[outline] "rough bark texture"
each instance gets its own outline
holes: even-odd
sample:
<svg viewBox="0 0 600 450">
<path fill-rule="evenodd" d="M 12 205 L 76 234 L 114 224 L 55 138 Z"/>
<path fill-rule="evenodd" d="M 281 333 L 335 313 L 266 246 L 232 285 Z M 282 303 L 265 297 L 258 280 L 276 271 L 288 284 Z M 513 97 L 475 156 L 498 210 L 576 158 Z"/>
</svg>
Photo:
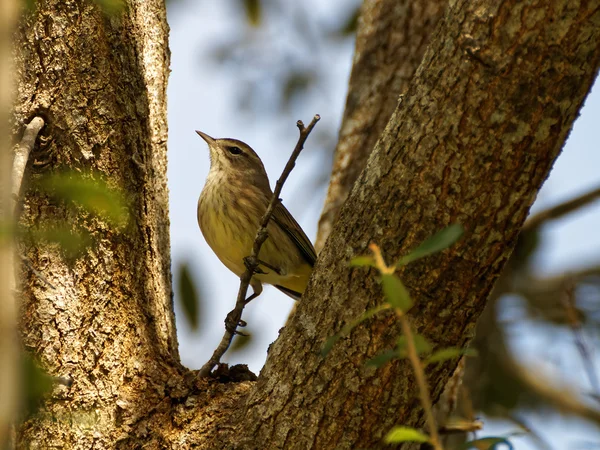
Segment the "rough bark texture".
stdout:
<svg viewBox="0 0 600 450">
<path fill-rule="evenodd" d="M 165 82 L 168 65 L 164 5 L 158 0 L 133 0 L 119 15 L 105 16 L 93 2 L 46 0 L 22 24 L 17 51 L 20 82 L 15 120 L 18 127 L 34 114 L 43 113 L 49 125 L 44 132 L 53 141 L 37 159 L 48 163 L 29 167 L 29 187 L 24 191 L 22 224 L 32 229 L 62 218 L 92 234 L 95 244 L 76 260 L 67 258 L 56 245 L 21 243 L 21 251 L 57 289 L 53 290 L 23 266 L 22 330 L 24 343 L 52 374 L 73 379 L 72 387 L 57 386 L 39 414 L 21 426 L 21 448 L 374 448 L 393 424 L 420 425 L 422 415 L 410 369 L 401 361 L 376 370 L 364 368 L 366 359 L 392 346 L 399 330 L 393 317 L 383 316 L 364 324 L 323 359 L 318 354 L 325 340 L 344 324 L 380 301 L 382 295 L 373 273 L 347 267 L 349 257 L 364 253 L 371 239 L 381 245 L 389 262 L 450 222 L 461 222 L 467 231 L 463 240 L 449 251 L 413 265 L 401 274 L 417 302 L 410 315 L 416 328 L 439 347 L 465 344 L 530 206 L 557 155 L 597 71 L 600 54 L 600 15 L 597 2 L 539 1 L 463 1 L 452 3 L 400 107 L 396 110 L 343 209 L 317 265 L 311 284 L 293 319 L 274 346 L 258 383 L 223 383 L 198 379 L 179 365 L 170 293 L 166 176 Z M 68 209 L 30 182 L 65 166 L 77 171 L 94 168 L 129 196 L 133 218 L 127 230 L 118 230 L 98 218 Z M 429 367 L 428 376 L 436 399 L 456 363 Z"/>
<path fill-rule="evenodd" d="M 556 158 L 598 70 L 600 58 L 600 12 L 598 2 L 542 1 L 453 1 L 442 25 L 436 32 L 402 104 L 398 107 L 351 193 L 319 259 L 309 287 L 287 327 L 270 350 L 268 361 L 248 402 L 245 417 L 238 430 L 246 435 L 249 449 L 257 442 L 268 442 L 271 448 L 371 448 L 379 446 L 384 433 L 396 424 L 420 426 L 423 420 L 411 371 L 405 362 L 396 362 L 377 370 L 365 368 L 364 361 L 393 345 L 399 330 L 392 315 L 371 320 L 338 343 L 325 360 L 318 355 L 324 341 L 348 322 L 381 301 L 381 292 L 372 272 L 366 277 L 362 269 L 349 269 L 348 262 L 351 256 L 365 253 L 369 241 L 378 242 L 391 262 L 429 235 L 451 223 L 462 223 L 467 231 L 461 241 L 451 249 L 410 266 L 400 274 L 417 302 L 410 315 L 415 328 L 440 348 L 466 345 L 495 280 L 511 251 L 530 206 Z M 456 362 L 427 367 L 434 400 L 438 398 Z"/>
<path fill-rule="evenodd" d="M 334 222 L 354 183 L 365 166 L 369 155 L 397 106 L 400 94 L 406 91 L 423 57 L 431 36 L 448 3 L 448 0 L 368 0 L 362 5 L 357 34 L 355 52 L 346 105 L 334 158 L 332 173 L 323 211 L 319 223 L 319 231 L 315 247 L 320 251 L 331 231 Z"/>
<path fill-rule="evenodd" d="M 31 420 L 23 427 L 19 445 L 24 448 L 109 448 L 122 439 L 128 439 L 127 428 L 162 401 L 171 376 L 179 370 L 176 335 L 171 297 L 168 198 L 166 182 L 166 82 L 169 60 L 165 11 L 162 1 L 133 1 L 121 12 L 103 13 L 96 2 L 51 0 L 37 2 L 36 11 L 30 11 L 21 24 L 17 47 L 17 67 L 20 80 L 14 121 L 18 127 L 34 115 L 41 114 L 48 120 L 43 135 L 52 140 L 44 154 L 35 155 L 39 164 L 30 165 L 28 185 L 23 192 L 22 226 L 34 230 L 54 221 L 89 232 L 95 244 L 74 260 L 67 258 L 56 244 L 23 244 L 22 252 L 56 289 L 52 289 L 23 266 L 22 332 L 24 345 L 39 357 L 44 367 L 53 375 L 72 379 L 72 387 L 57 387 L 56 397 L 40 415 L 41 420 Z M 121 188 L 130 202 L 132 218 L 128 229 L 117 229 L 106 222 L 83 212 L 73 212 L 34 187 L 36 179 L 66 168 L 79 172 L 91 169 L 103 175 L 112 187 Z"/>
</svg>

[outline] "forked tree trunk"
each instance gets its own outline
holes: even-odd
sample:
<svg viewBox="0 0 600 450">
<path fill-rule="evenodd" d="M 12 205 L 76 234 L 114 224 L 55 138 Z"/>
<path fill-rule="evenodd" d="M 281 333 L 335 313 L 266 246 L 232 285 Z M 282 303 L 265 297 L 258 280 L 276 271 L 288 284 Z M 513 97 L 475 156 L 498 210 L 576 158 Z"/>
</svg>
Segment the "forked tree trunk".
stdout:
<svg viewBox="0 0 600 450">
<path fill-rule="evenodd" d="M 121 14 L 106 16 L 91 2 L 47 0 L 23 23 L 17 47 L 21 81 L 16 112 L 17 124 L 40 112 L 49 120 L 45 135 L 53 139 L 44 155 L 49 164 L 29 168 L 30 181 L 64 167 L 78 170 L 93 168 L 125 191 L 132 205 L 132 226 L 121 232 L 81 212 L 71 213 L 36 189 L 25 189 L 22 223 L 34 229 L 44 222 L 63 219 L 90 232 L 97 243 L 73 262 L 52 245 L 23 246 L 23 254 L 57 289 L 51 289 L 23 267 L 22 335 L 26 347 L 39 356 L 49 373 L 73 379 L 72 387 L 58 386 L 38 416 L 22 425 L 19 441 L 22 448 L 376 448 L 385 432 L 396 424 L 422 426 L 422 413 L 411 371 L 405 362 L 395 362 L 377 370 L 364 368 L 365 360 L 393 346 L 399 331 L 394 318 L 386 315 L 370 320 L 337 344 L 325 360 L 318 355 L 326 338 L 383 298 L 373 272 L 348 268 L 350 257 L 365 253 L 370 240 L 379 244 L 390 262 L 442 227 L 459 221 L 467 229 L 464 238 L 452 249 L 412 265 L 400 274 L 417 302 L 410 315 L 415 328 L 439 347 L 465 345 L 529 209 L 565 139 L 596 74 L 600 58 L 600 15 L 597 2 L 519 1 L 462 0 L 452 3 L 434 34 L 419 69 L 358 178 L 321 253 L 310 285 L 294 316 L 272 348 L 258 382 L 221 384 L 211 380 L 199 380 L 179 365 L 171 302 L 167 208 L 165 87 L 168 59 L 164 5 L 157 1 L 132 1 Z M 456 364 L 452 362 L 427 368 L 427 374 L 435 400 Z"/>
</svg>

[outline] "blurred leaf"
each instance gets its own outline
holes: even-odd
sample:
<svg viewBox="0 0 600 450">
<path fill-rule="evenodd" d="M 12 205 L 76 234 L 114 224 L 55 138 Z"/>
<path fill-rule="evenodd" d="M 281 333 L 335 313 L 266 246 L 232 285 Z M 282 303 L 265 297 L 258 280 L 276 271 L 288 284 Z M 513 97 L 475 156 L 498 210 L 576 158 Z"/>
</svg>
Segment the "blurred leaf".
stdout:
<svg viewBox="0 0 600 450">
<path fill-rule="evenodd" d="M 179 266 L 178 275 L 178 298 L 180 299 L 183 312 L 190 325 L 193 330 L 197 330 L 198 326 L 199 310 L 199 296 L 194 282 L 190 273 L 189 267 L 185 262 Z"/>
<path fill-rule="evenodd" d="M 283 83 L 282 92 L 283 103 L 285 107 L 289 106 L 294 97 L 305 94 L 311 85 L 316 80 L 312 73 L 293 71 L 285 79 Z"/>
<path fill-rule="evenodd" d="M 400 310 L 403 312 L 407 312 L 411 307 L 413 303 L 407 290 L 399 278 L 393 274 L 381 274 L 381 281 L 386 300 L 395 308 Z"/>
<path fill-rule="evenodd" d="M 125 0 L 94 0 L 99 5 L 105 15 L 112 16 L 119 14 L 125 9 Z"/>
<path fill-rule="evenodd" d="M 262 11 L 262 6 L 260 0 L 243 0 L 245 10 L 247 19 L 249 24 L 254 27 L 260 26 Z"/>
<path fill-rule="evenodd" d="M 435 352 L 430 356 L 429 356 L 425 362 L 425 364 L 429 364 L 433 363 L 442 362 L 451 359 L 457 358 L 463 356 L 477 356 L 476 350 L 468 348 L 463 349 L 463 348 L 450 347 L 448 348 L 442 349 Z"/>
<path fill-rule="evenodd" d="M 89 233 L 82 231 L 77 231 L 70 229 L 68 223 L 62 224 L 53 224 L 44 226 L 37 230 L 31 230 L 30 235 L 36 242 L 42 241 L 55 243 L 59 245 L 68 258 L 76 258 L 91 244 L 92 240 Z"/>
<path fill-rule="evenodd" d="M 516 244 L 509 260 L 515 270 L 521 270 L 529 266 L 533 256 L 537 253 L 541 244 L 541 232 L 539 226 L 532 229 L 525 229 L 519 234 Z"/>
<path fill-rule="evenodd" d="M 397 426 L 387 433 L 384 439 L 384 442 L 390 444 L 390 443 L 413 442 L 419 442 L 424 443 L 429 442 L 429 436 L 416 429 L 409 427 L 401 426 Z"/>
<path fill-rule="evenodd" d="M 12 224 L 11 224 L 7 222 L 0 222 L 0 243 L 2 243 L 6 238 L 6 240 L 10 239 L 13 235 L 13 229 Z"/>
<path fill-rule="evenodd" d="M 359 257 L 352 258 L 349 264 L 352 267 L 363 267 L 365 266 L 376 267 L 376 265 L 375 261 L 372 257 L 368 256 L 357 256 Z"/>
<path fill-rule="evenodd" d="M 443 250 L 449 247 L 459 239 L 465 231 L 462 226 L 458 224 L 453 224 L 435 234 L 420 244 L 417 248 L 407 255 L 403 257 L 397 262 L 396 267 L 400 267 L 408 264 L 418 259 Z"/>
<path fill-rule="evenodd" d="M 418 355 L 431 353 L 432 349 L 432 344 L 423 336 L 419 334 L 413 334 L 413 341 Z M 407 341 L 406 336 L 400 336 L 397 341 L 397 350 L 398 354 L 402 357 L 406 357 L 407 353 L 406 354 Z"/>
<path fill-rule="evenodd" d="M 367 361 L 365 364 L 368 367 L 374 367 L 378 368 L 382 366 L 391 360 L 396 359 L 400 357 L 399 353 L 397 349 L 389 350 L 383 352 Z"/>
<path fill-rule="evenodd" d="M 327 339 L 321 351 L 322 357 L 325 357 L 331 350 L 337 341 L 352 331 L 352 329 L 358 325 L 365 320 L 372 317 L 378 313 L 389 308 L 389 304 L 383 304 L 368 310 L 364 313 L 357 319 L 344 326 L 340 332 L 334 335 Z"/>
<path fill-rule="evenodd" d="M 35 0 L 23 0 L 23 2 L 26 12 L 31 12 L 35 11 L 36 5 L 37 5 L 37 1 Z"/>
<path fill-rule="evenodd" d="M 506 438 L 500 437 L 486 437 L 467 442 L 459 446 L 458 450 L 468 450 L 472 449 L 481 450 L 501 450 L 498 446 L 502 444 L 506 446 L 508 450 L 514 450 L 513 446 Z"/>
<path fill-rule="evenodd" d="M 253 341 L 253 332 L 248 330 L 249 329 L 245 328 L 243 330 L 244 335 L 236 334 L 233 340 L 232 344 L 228 350 L 229 354 L 236 352 L 241 352 L 245 350 Z"/>
<path fill-rule="evenodd" d="M 79 205 L 88 211 L 99 216 L 115 226 L 122 226 L 127 223 L 129 216 L 127 204 L 121 192 L 115 189 L 110 188 L 105 181 L 100 178 L 97 174 L 92 175 L 95 179 L 91 177 L 70 172 L 54 174 L 44 178 L 40 182 L 41 187 L 46 189 L 54 196 Z"/>
<path fill-rule="evenodd" d="M 51 391 L 54 383 L 52 378 L 42 370 L 29 354 L 24 353 L 22 359 L 22 376 L 23 374 L 22 386 L 24 390 L 24 408 L 28 416 L 35 414 L 39 408 L 41 402 L 46 394 Z"/>
<path fill-rule="evenodd" d="M 348 18 L 344 25 L 340 29 L 339 34 L 343 36 L 347 36 L 353 34 L 357 31 L 358 21 L 359 16 L 360 12 L 360 8 L 358 6 Z"/>
</svg>

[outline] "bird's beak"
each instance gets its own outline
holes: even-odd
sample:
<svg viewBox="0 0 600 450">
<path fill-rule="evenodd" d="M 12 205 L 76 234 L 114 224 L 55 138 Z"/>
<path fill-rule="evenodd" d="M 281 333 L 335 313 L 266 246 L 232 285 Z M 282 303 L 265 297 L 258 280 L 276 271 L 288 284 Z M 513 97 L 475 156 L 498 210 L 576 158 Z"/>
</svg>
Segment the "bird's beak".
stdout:
<svg viewBox="0 0 600 450">
<path fill-rule="evenodd" d="M 209 147 L 215 143 L 215 139 L 203 132 L 196 130 L 196 132 L 209 146 Z"/>
</svg>

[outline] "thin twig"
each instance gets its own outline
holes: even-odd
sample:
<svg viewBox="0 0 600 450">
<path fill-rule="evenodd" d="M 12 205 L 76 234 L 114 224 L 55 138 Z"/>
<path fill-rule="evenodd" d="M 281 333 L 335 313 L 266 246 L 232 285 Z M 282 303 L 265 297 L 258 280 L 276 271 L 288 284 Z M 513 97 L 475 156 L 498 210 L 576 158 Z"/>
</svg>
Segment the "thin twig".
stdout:
<svg viewBox="0 0 600 450">
<path fill-rule="evenodd" d="M 549 208 L 538 213 L 529 218 L 525 223 L 522 231 L 531 230 L 536 228 L 548 221 L 557 219 L 585 206 L 600 198 L 600 187 L 599 187 L 590 191 L 575 198 Z"/>
<path fill-rule="evenodd" d="M 553 448 L 550 444 L 546 439 L 542 437 L 543 435 L 539 433 L 531 427 L 529 423 L 524 419 L 526 418 L 514 413 L 509 416 L 509 419 L 512 421 L 525 431 L 528 435 L 530 437 L 537 442 L 539 448 L 543 450 L 552 450 Z"/>
<path fill-rule="evenodd" d="M 478 420 L 452 420 L 439 428 L 439 433 L 443 435 L 448 435 L 462 433 L 473 433 L 482 430 L 484 425 L 482 421 Z"/>
<path fill-rule="evenodd" d="M 56 288 L 43 274 L 33 267 L 33 266 L 28 258 L 24 256 L 20 256 L 22 261 L 36 277 L 53 290 L 56 290 Z"/>
<path fill-rule="evenodd" d="M 242 313 L 245 306 L 253 297 L 246 298 L 247 292 L 252 276 L 256 271 L 259 264 L 258 256 L 262 245 L 268 237 L 267 226 L 271 218 L 274 209 L 277 203 L 284 184 L 295 165 L 295 162 L 303 148 L 305 142 L 315 125 L 320 119 L 320 115 L 315 115 L 309 125 L 306 128 L 301 120 L 297 121 L 297 126 L 300 132 L 299 138 L 295 148 L 290 157 L 280 177 L 276 183 L 272 199 L 261 221 L 261 225 L 256 235 L 253 246 L 251 255 L 245 260 L 246 265 L 246 269 L 240 278 L 240 285 L 235 308 L 227 315 L 225 332 L 221 341 L 208 362 L 203 365 L 199 372 L 200 376 L 207 377 L 218 363 L 231 344 L 233 338 L 237 332 L 237 328 L 241 319 Z"/>
<path fill-rule="evenodd" d="M 406 315 L 400 308 L 394 308 L 397 316 L 401 324 L 402 330 L 407 342 L 407 355 L 413 369 L 419 390 L 419 395 L 420 401 L 425 413 L 427 425 L 429 429 L 430 439 L 430 444 L 434 450 L 442 450 L 437 424 L 433 412 L 433 408 L 430 394 L 422 363 L 419 357 L 414 340 L 414 336 Z M 371 243 L 369 247 L 373 254 L 377 268 L 381 273 L 390 275 L 395 273 L 396 267 L 393 265 L 388 267 L 385 262 L 381 250 L 375 243 Z"/>
<path fill-rule="evenodd" d="M 41 117 L 37 116 L 36 115 L 26 127 L 22 138 L 15 150 L 13 162 L 11 191 L 13 206 L 13 215 L 16 214 L 19 195 L 25 170 L 30 154 L 33 149 L 39 133 L 45 123 Z"/>
<path fill-rule="evenodd" d="M 396 310 L 401 324 L 402 330 L 407 342 L 407 356 L 411 363 L 419 389 L 419 394 L 420 400 L 426 415 L 426 420 L 429 430 L 431 446 L 436 450 L 441 450 L 440 440 L 437 426 L 433 412 L 432 402 L 422 363 L 418 355 L 414 341 L 414 337 L 410 325 L 406 316 L 402 311 Z"/>
<path fill-rule="evenodd" d="M 575 343 L 581 357 L 583 365 L 593 391 L 594 391 L 594 398 L 600 398 L 600 383 L 596 373 L 591 353 L 585 341 L 581 327 L 581 325 L 575 304 L 575 287 L 573 283 L 571 283 L 566 290 L 563 302 L 565 308 L 567 320 L 575 338 Z"/>
</svg>

